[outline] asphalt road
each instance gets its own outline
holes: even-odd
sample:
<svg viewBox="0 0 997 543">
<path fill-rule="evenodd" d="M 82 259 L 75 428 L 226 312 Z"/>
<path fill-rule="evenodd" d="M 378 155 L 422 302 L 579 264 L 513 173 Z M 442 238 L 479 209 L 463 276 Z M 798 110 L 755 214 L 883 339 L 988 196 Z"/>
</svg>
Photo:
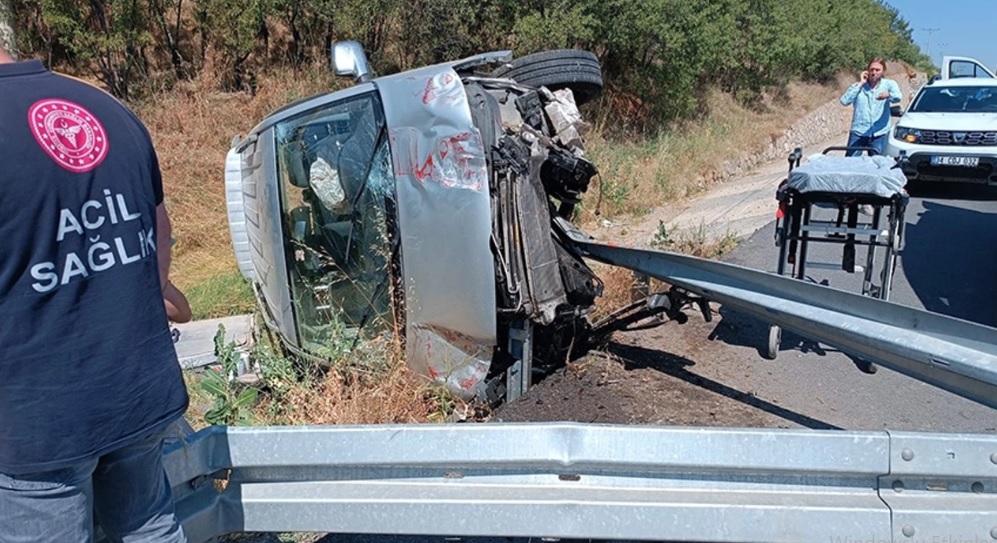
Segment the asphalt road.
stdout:
<svg viewBox="0 0 997 543">
<path fill-rule="evenodd" d="M 766 326 L 751 317 L 720 309 L 726 323 L 714 329 L 714 349 L 722 360 L 738 356 L 745 371 L 737 375 L 737 389 L 777 401 L 782 411 L 797 415 L 794 426 L 957 432 L 997 432 L 997 411 L 881 367 L 873 376 L 859 371 L 851 356 L 784 331 L 780 356 L 774 361 L 745 356 L 745 346 L 761 352 L 767 343 Z M 997 323 L 997 202 L 912 198 L 906 213 L 906 241 L 897 265 L 890 301 L 996 327 Z M 778 255 L 773 239 L 774 223 L 770 223 L 751 235 L 724 259 L 730 262 L 767 271 L 775 271 Z M 860 293 L 859 278 L 841 271 L 816 271 L 807 274 L 817 281 L 826 280 L 831 287 Z M 811 245 L 814 260 L 841 263 L 841 245 Z M 724 374 L 704 363 L 700 370 L 722 379 Z"/>
</svg>

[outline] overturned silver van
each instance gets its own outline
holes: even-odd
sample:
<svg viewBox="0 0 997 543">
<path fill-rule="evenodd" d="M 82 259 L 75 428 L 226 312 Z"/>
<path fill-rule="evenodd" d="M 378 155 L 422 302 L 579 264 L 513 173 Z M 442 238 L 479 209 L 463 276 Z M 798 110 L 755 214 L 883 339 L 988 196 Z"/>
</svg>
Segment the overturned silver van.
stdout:
<svg viewBox="0 0 997 543">
<path fill-rule="evenodd" d="M 577 50 L 548 51 L 513 60 L 506 51 L 372 79 L 362 51 L 355 43 L 343 42 L 333 47 L 334 70 L 357 79 L 354 87 L 309 98 L 275 111 L 231 147 L 226 164 L 226 190 L 233 245 L 242 274 L 254 284 L 265 321 L 291 350 L 303 356 L 327 357 L 330 343 L 398 332 L 404 338 L 409 366 L 463 396 L 491 401 L 520 394 L 529 385 L 531 372 L 564 360 L 571 350 L 584 349 L 593 329 L 588 318 L 604 285 L 565 241 L 571 215 L 597 169 L 585 158 L 582 121 L 577 105 L 598 95 L 603 82 L 596 56 Z"/>
</svg>

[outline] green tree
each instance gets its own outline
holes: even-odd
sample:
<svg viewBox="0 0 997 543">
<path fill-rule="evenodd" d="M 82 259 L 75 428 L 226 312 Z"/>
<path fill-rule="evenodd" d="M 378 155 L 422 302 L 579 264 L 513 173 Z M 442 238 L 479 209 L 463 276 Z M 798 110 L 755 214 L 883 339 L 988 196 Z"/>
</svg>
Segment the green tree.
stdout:
<svg viewBox="0 0 997 543">
<path fill-rule="evenodd" d="M 182 0 L 147 0 L 151 21 L 168 53 L 175 77 L 179 79 L 187 79 L 190 75 L 188 69 L 188 61 L 183 55 L 180 42 L 182 19 Z"/>
<path fill-rule="evenodd" d="M 725 56 L 733 47 L 736 18 L 731 4 L 737 0 L 610 0 L 606 2 L 593 2 L 591 12 L 599 22 L 591 48 L 601 52 L 604 74 L 613 90 L 633 96 L 639 115 L 662 121 L 695 114 L 700 103 L 701 90 L 714 79 L 717 69 L 725 64 Z"/>
<path fill-rule="evenodd" d="M 295 66 L 300 66 L 309 58 L 326 56 L 332 44 L 334 36 L 333 21 L 339 17 L 343 2 L 336 0 L 274 0 L 274 13 L 283 24 L 290 35 L 283 57 Z"/>
<path fill-rule="evenodd" d="M 708 89 L 718 87 L 748 101 L 792 79 L 831 80 L 842 70 L 858 71 L 873 55 L 902 60 L 924 68 L 931 63 L 912 40 L 910 25 L 884 0 L 809 0 L 795 3 L 779 0 L 411 0 L 193 0 L 184 6 L 184 0 L 11 0 L 24 52 L 45 54 L 51 65 L 94 73 L 118 96 L 127 97 L 146 76 L 188 78 L 205 65 L 209 51 L 226 89 L 254 88 L 255 72 L 274 62 L 286 62 L 298 68 L 327 57 L 332 41 L 349 39 L 361 42 L 378 74 L 456 59 L 488 50 L 513 49 L 520 55 L 551 48 L 582 48 L 595 52 L 601 60 L 608 99 L 600 116 L 638 122 L 648 129 L 702 113 Z"/>
<path fill-rule="evenodd" d="M 248 88 L 252 91 L 254 75 L 249 61 L 251 56 L 257 48 L 262 48 L 265 56 L 269 48 L 269 30 L 267 20 L 274 12 L 274 3 L 270 0 L 196 0 L 196 19 L 201 31 L 202 41 L 202 59 L 209 45 L 218 53 L 221 64 L 221 74 L 224 87 L 231 90 Z"/>
<path fill-rule="evenodd" d="M 477 0 L 413 0 L 409 6 L 397 13 L 397 25 L 398 31 L 395 37 L 400 68 L 408 68 L 460 58 L 472 52 L 476 41 L 472 30 L 476 27 Z"/>
<path fill-rule="evenodd" d="M 63 53 L 77 66 L 93 73 L 116 97 L 129 98 L 135 83 L 144 77 L 148 65 L 144 49 L 150 42 L 150 34 L 147 27 L 146 6 L 141 0 L 38 0 L 30 6 L 21 6 L 35 15 L 36 28 L 46 35 L 41 40 L 47 44 L 50 60 L 55 49 Z"/>
<path fill-rule="evenodd" d="M 592 43 L 595 37 L 595 30 L 598 24 L 591 5 L 569 0 L 556 0 L 548 4 L 544 3 L 524 11 L 514 24 L 515 47 L 517 51 L 531 52 L 540 50 L 569 48 Z"/>
</svg>

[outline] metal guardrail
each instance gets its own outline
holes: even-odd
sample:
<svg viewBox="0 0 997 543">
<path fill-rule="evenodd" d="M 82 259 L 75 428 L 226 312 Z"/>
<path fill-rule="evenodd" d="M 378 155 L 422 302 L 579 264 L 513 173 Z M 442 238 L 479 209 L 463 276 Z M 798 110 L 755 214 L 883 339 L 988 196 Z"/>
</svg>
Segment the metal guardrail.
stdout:
<svg viewBox="0 0 997 543">
<path fill-rule="evenodd" d="M 595 242 L 576 231 L 569 231 L 569 235 L 586 257 L 640 272 L 798 333 L 993 408 L 997 408 L 997 329 L 931 312 L 730 264 L 669 252 L 619 247 Z"/>
<path fill-rule="evenodd" d="M 459 536 L 511 536 L 729 542 L 809 542 L 920 541 L 938 543 L 997 541 L 997 435 L 746 429 L 675 428 L 558 423 L 554 424 L 486 424 L 208 428 L 168 451 L 165 460 L 179 515 L 192 543 L 230 532 L 314 532 Z"/>
</svg>

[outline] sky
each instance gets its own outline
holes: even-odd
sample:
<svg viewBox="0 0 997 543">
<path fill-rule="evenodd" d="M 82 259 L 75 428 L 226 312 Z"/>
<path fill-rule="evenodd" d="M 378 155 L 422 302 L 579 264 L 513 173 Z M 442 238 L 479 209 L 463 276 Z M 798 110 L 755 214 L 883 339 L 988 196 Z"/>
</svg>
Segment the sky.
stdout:
<svg viewBox="0 0 997 543">
<path fill-rule="evenodd" d="M 923 52 L 930 55 L 936 66 L 941 66 L 942 55 L 973 57 L 992 70 L 997 66 L 997 0 L 886 0 L 888 4 L 897 9 L 913 31 L 912 37 Z"/>
</svg>

